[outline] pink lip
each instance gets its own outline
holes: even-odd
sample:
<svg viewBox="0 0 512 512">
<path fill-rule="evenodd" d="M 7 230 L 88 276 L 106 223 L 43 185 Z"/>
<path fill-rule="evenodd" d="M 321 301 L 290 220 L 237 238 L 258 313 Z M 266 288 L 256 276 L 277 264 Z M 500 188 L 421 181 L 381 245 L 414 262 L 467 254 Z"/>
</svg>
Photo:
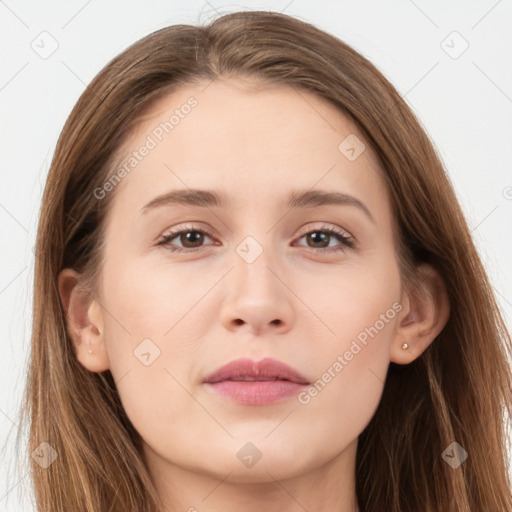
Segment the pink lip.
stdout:
<svg viewBox="0 0 512 512">
<path fill-rule="evenodd" d="M 309 384 L 306 378 L 294 369 L 282 362 L 271 358 L 265 358 L 257 362 L 247 358 L 242 358 L 230 362 L 208 376 L 203 382 L 218 393 L 238 403 L 252 405 L 261 405 L 281 400 L 297 393 L 305 386 Z M 236 380 L 244 377 L 256 379 L 253 381 Z"/>
</svg>

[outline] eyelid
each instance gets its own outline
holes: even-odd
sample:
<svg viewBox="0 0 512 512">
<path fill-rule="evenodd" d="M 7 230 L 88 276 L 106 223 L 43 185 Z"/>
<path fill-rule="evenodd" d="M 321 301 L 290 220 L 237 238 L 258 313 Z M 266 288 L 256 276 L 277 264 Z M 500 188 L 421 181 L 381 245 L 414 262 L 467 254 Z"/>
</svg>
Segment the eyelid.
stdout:
<svg viewBox="0 0 512 512">
<path fill-rule="evenodd" d="M 319 227 L 311 227 L 307 230 L 307 226 L 315 222 L 307 223 L 303 233 L 295 237 L 294 241 L 299 240 L 310 233 L 317 232 L 324 232 L 331 236 L 337 237 L 340 241 L 340 247 L 313 248 L 308 247 L 314 253 L 329 253 L 344 252 L 348 249 L 353 249 L 357 248 L 357 242 L 355 238 L 346 231 L 337 226 L 324 223 Z M 202 233 L 214 240 L 216 240 L 211 230 L 208 228 L 203 227 L 198 224 L 191 223 L 189 224 L 179 225 L 160 237 L 156 245 L 166 247 L 169 242 L 183 233 L 193 231 Z M 190 253 L 208 247 L 203 245 L 198 247 L 192 248 L 167 247 L 167 249 L 176 252 Z M 300 247 L 304 247 L 308 248 L 307 246 L 300 245 Z"/>
<path fill-rule="evenodd" d="M 316 226 L 317 222 L 309 222 L 299 230 L 303 233 L 299 236 L 301 237 L 309 233 L 317 231 L 327 231 L 334 232 L 339 235 L 342 235 L 350 239 L 354 239 L 350 233 L 344 229 L 339 227 L 334 224 L 329 224 L 322 221 L 321 226 Z"/>
</svg>

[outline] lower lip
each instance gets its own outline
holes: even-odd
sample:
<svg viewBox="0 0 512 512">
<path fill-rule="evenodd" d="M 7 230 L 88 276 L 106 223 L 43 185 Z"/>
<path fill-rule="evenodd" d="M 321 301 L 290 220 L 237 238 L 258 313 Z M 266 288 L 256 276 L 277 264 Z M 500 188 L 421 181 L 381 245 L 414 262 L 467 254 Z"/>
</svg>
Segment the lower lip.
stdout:
<svg viewBox="0 0 512 512">
<path fill-rule="evenodd" d="M 233 381 L 227 380 L 215 383 L 206 383 L 209 387 L 219 394 L 241 404 L 254 405 L 263 405 L 279 401 L 297 394 L 307 385 L 285 380 L 261 381 Z"/>
</svg>

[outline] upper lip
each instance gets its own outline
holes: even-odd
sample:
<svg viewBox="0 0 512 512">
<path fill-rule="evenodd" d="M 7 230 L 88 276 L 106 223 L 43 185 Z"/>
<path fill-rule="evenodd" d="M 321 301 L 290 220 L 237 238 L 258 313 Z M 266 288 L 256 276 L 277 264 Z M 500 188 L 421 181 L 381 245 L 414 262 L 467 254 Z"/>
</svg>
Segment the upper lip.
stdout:
<svg viewBox="0 0 512 512">
<path fill-rule="evenodd" d="M 258 377 L 265 378 L 269 380 L 276 380 L 274 379 L 287 380 L 303 384 L 309 384 L 308 380 L 296 370 L 288 365 L 278 360 L 271 358 L 265 358 L 259 361 L 254 361 L 248 358 L 241 358 L 232 361 L 221 367 L 211 374 L 206 377 L 204 383 L 214 383 L 226 380 L 232 380 L 238 377 L 245 377 L 254 378 Z"/>
</svg>

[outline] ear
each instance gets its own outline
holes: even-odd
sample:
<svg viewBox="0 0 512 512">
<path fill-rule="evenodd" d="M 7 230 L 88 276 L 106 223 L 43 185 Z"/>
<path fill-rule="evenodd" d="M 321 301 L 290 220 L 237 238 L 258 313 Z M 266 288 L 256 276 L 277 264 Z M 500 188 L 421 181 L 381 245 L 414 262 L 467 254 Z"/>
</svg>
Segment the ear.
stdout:
<svg viewBox="0 0 512 512">
<path fill-rule="evenodd" d="M 92 372 L 101 372 L 110 368 L 105 342 L 105 336 L 103 316 L 100 304 L 80 287 L 80 274 L 69 268 L 61 271 L 58 280 L 58 289 L 67 319 L 67 329 L 73 343 L 78 361 L 88 370 Z"/>
<path fill-rule="evenodd" d="M 404 306 L 399 316 L 393 342 L 390 348 L 390 361 L 400 364 L 408 364 L 421 355 L 434 340 L 447 323 L 450 312 L 450 304 L 444 281 L 438 271 L 428 264 L 420 264 L 418 268 L 418 275 L 417 286 L 414 291 L 407 292 L 402 302 Z M 407 343 L 407 349 L 402 348 L 404 343 Z"/>
</svg>

